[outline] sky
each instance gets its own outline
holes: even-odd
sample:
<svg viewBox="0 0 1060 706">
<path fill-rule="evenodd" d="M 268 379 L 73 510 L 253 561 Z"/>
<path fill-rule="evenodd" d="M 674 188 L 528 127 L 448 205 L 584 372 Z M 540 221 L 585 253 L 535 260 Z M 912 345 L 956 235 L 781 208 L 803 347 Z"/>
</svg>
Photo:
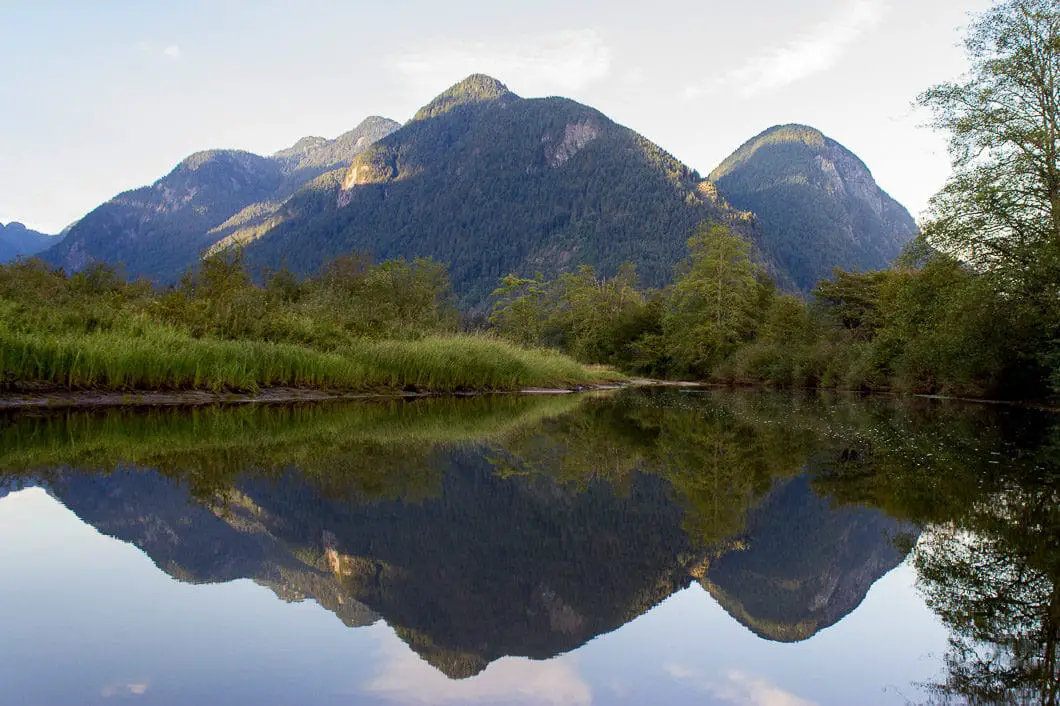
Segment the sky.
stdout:
<svg viewBox="0 0 1060 706">
<path fill-rule="evenodd" d="M 237 148 L 268 155 L 308 135 L 335 137 L 373 114 L 404 122 L 438 93 L 472 73 L 489 73 L 523 97 L 561 95 L 586 103 L 650 139 L 705 175 L 748 138 L 773 125 L 794 122 L 812 125 L 861 156 L 883 188 L 918 216 L 949 174 L 945 137 L 924 126 L 930 116 L 913 106 L 916 95 L 933 84 L 957 78 L 967 68 L 960 42 L 970 14 L 987 9 L 990 0 L 706 0 L 661 2 L 538 0 L 531 2 L 392 0 L 385 2 L 310 0 L 94 0 L 0 0 L 0 224 L 15 220 L 45 232 L 56 232 L 119 192 L 154 182 L 190 153 L 208 148 Z"/>
</svg>

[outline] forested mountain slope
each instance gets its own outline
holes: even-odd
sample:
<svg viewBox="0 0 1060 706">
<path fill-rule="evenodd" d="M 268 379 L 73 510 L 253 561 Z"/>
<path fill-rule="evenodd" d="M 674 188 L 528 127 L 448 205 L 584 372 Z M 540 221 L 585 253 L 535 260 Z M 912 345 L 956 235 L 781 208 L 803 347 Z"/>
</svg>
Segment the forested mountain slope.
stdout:
<svg viewBox="0 0 1060 706">
<path fill-rule="evenodd" d="M 35 255 L 56 243 L 56 237 L 32 230 L 17 222 L 11 222 L 6 225 L 0 224 L 0 263 L 8 262 L 20 257 L 26 257 Z"/>
<path fill-rule="evenodd" d="M 92 211 L 70 228 L 63 240 L 44 255 L 48 261 L 74 272 L 97 260 L 123 266 L 129 276 L 145 275 L 160 281 L 173 281 L 198 260 L 202 251 L 226 236 L 234 227 L 245 227 L 268 217 L 292 194 L 327 170 L 350 164 L 357 153 L 398 126 L 395 122 L 380 118 L 368 118 L 360 126 L 334 140 L 303 138 L 290 148 L 268 158 L 237 150 L 210 150 L 191 155 L 152 185 L 123 193 Z"/>
<path fill-rule="evenodd" d="M 676 264 L 687 255 L 686 241 L 700 221 L 724 223 L 756 244 L 758 257 L 783 289 L 805 292 L 835 267 L 856 270 L 886 268 L 917 229 L 908 212 L 879 189 L 860 159 L 811 127 L 775 127 L 744 145 L 706 179 L 655 144 L 590 107 L 560 97 L 523 99 L 492 78 L 475 74 L 436 97 L 404 125 L 374 117 L 334 141 L 310 136 L 268 158 L 226 149 L 194 154 L 153 185 L 121 194 L 81 219 L 45 258 L 73 272 L 97 260 L 125 266 L 126 273 L 172 283 L 204 253 L 242 243 L 256 272 L 287 266 L 299 274 L 312 274 L 334 257 L 356 251 L 375 259 L 430 257 L 447 265 L 458 297 L 466 307 L 483 309 L 500 278 L 508 274 L 555 274 L 589 264 L 607 278 L 624 262 L 634 262 L 644 286 L 669 284 Z"/>
<path fill-rule="evenodd" d="M 481 304 L 504 274 L 554 272 L 587 263 L 612 274 L 623 261 L 635 262 L 645 282 L 658 286 L 668 281 L 675 264 L 686 255 L 686 241 L 697 222 L 706 219 L 728 223 L 750 235 L 754 233 L 752 218 L 727 206 L 700 176 L 648 140 L 591 108 L 563 98 L 522 99 L 491 77 L 472 76 L 445 92 L 419 111 L 408 124 L 359 155 L 349 169 L 332 172 L 291 200 L 268 230 L 251 228 L 235 233 L 228 242 L 245 241 L 252 263 L 272 267 L 283 260 L 300 272 L 311 272 L 334 256 L 351 251 L 365 251 L 377 259 L 429 256 L 448 264 L 456 291 L 466 304 Z"/>
<path fill-rule="evenodd" d="M 855 271 L 886 269 L 918 230 L 911 214 L 878 186 L 869 170 L 856 155 L 813 128 L 797 125 L 772 127 L 744 144 L 709 175 L 721 195 L 737 208 L 754 212 L 762 227 L 759 245 L 800 290 L 809 291 L 819 279 L 830 276 L 833 268 Z"/>
</svg>

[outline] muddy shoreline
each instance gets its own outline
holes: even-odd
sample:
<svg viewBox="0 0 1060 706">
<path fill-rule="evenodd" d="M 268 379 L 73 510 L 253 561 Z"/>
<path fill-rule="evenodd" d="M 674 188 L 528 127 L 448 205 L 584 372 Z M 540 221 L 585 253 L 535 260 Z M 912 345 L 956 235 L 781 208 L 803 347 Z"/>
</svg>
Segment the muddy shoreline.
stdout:
<svg viewBox="0 0 1060 706">
<path fill-rule="evenodd" d="M 415 391 L 387 391 L 333 392 L 292 388 L 271 388 L 252 393 L 193 391 L 132 391 L 126 392 L 70 391 L 65 390 L 8 392 L 0 393 L 0 410 L 97 408 L 114 407 L 197 407 L 219 405 L 258 405 L 291 404 L 339 401 L 410 399 L 433 397 L 470 397 L 498 394 L 554 395 L 590 391 L 612 390 L 635 385 L 642 386 L 644 381 L 618 385 L 596 385 L 571 388 L 531 388 L 509 391 L 463 391 L 441 392 Z"/>
</svg>

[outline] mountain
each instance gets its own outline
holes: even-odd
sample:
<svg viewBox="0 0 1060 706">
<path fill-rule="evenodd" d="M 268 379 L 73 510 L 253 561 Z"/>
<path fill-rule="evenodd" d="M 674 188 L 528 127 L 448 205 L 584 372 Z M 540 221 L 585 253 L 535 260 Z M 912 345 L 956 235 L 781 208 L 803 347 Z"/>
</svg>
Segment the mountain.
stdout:
<svg viewBox="0 0 1060 706">
<path fill-rule="evenodd" d="M 373 116 L 353 130 L 333 140 L 309 137 L 268 158 L 237 150 L 211 150 L 193 154 L 152 185 L 123 193 L 92 211 L 69 228 L 62 242 L 44 254 L 45 259 L 70 271 L 79 270 L 96 260 L 123 265 L 128 276 L 143 275 L 170 282 L 198 260 L 201 253 L 237 227 L 247 228 L 264 221 L 301 188 L 329 170 L 349 165 L 355 156 L 375 140 L 398 127 L 395 122 Z"/>
<path fill-rule="evenodd" d="M 745 143 L 708 176 L 723 198 L 737 208 L 753 212 L 760 221 L 762 236 L 758 246 L 801 291 L 809 291 L 819 279 L 830 276 L 833 268 L 858 271 L 887 268 L 918 229 L 908 211 L 879 187 L 863 162 L 843 146 L 813 128 L 800 125 L 783 125 L 769 129 Z"/>
<path fill-rule="evenodd" d="M 727 222 L 753 237 L 756 233 L 750 215 L 731 209 L 699 175 L 651 142 L 590 107 L 562 98 L 521 99 L 497 80 L 477 74 L 453 86 L 417 112 L 410 122 L 361 153 L 348 169 L 331 172 L 289 201 L 268 228 L 237 229 L 226 242 L 245 242 L 250 262 L 263 267 L 285 262 L 299 272 L 313 272 L 326 260 L 350 251 L 364 251 L 379 259 L 429 256 L 448 264 L 455 289 L 465 305 L 481 305 L 503 275 L 558 272 L 585 263 L 612 274 L 622 262 L 633 261 L 646 284 L 661 285 L 669 280 L 675 264 L 686 255 L 686 241 L 699 220 Z"/>
<path fill-rule="evenodd" d="M 26 257 L 36 255 L 54 244 L 56 240 L 55 236 L 48 235 L 26 228 L 22 223 L 12 222 L 5 226 L 0 223 L 0 264 L 12 261 L 20 257 Z"/>
<path fill-rule="evenodd" d="M 523 99 L 494 78 L 474 74 L 436 97 L 403 126 L 383 118 L 371 118 L 336 140 L 308 136 L 270 157 L 223 150 L 194 154 L 154 185 L 122 194 L 81 219 L 45 258 L 74 271 L 95 260 L 124 264 L 127 273 L 173 282 L 206 251 L 244 243 L 250 264 L 261 270 L 286 264 L 299 273 L 312 273 L 337 255 L 359 250 L 377 259 L 431 257 L 448 265 L 455 290 L 465 307 L 482 308 L 500 278 L 509 273 L 553 275 L 586 263 L 609 276 L 624 262 L 635 262 L 644 285 L 668 284 L 696 224 L 704 220 L 728 224 L 754 242 L 765 265 L 784 289 L 806 292 L 835 267 L 857 270 L 887 267 L 917 229 L 908 212 L 878 188 L 866 166 L 848 150 L 809 127 L 775 127 L 747 143 L 705 179 L 655 144 L 590 107 L 559 97 Z"/>
</svg>

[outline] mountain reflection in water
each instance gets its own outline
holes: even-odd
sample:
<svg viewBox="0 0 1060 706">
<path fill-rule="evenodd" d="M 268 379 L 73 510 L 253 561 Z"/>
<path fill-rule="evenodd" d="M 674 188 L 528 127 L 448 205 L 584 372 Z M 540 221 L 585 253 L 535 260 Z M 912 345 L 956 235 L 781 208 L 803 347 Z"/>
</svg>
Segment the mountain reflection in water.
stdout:
<svg viewBox="0 0 1060 706">
<path fill-rule="evenodd" d="M 143 550 L 160 569 L 183 583 L 219 583 L 249 578 L 287 601 L 314 600 L 352 628 L 385 621 L 412 650 L 451 679 L 469 678 L 506 655 L 548 660 L 619 628 L 696 582 L 734 618 L 761 639 L 789 643 L 805 641 L 854 612 L 875 582 L 912 554 L 919 590 L 953 637 L 937 684 L 927 685 L 925 698 L 944 703 L 1056 703 L 1058 600 L 1057 427 L 1048 415 L 919 401 L 666 390 L 563 397 L 494 397 L 298 407 L 92 412 L 0 417 L 0 487 L 42 486 L 88 525 Z"/>
</svg>

